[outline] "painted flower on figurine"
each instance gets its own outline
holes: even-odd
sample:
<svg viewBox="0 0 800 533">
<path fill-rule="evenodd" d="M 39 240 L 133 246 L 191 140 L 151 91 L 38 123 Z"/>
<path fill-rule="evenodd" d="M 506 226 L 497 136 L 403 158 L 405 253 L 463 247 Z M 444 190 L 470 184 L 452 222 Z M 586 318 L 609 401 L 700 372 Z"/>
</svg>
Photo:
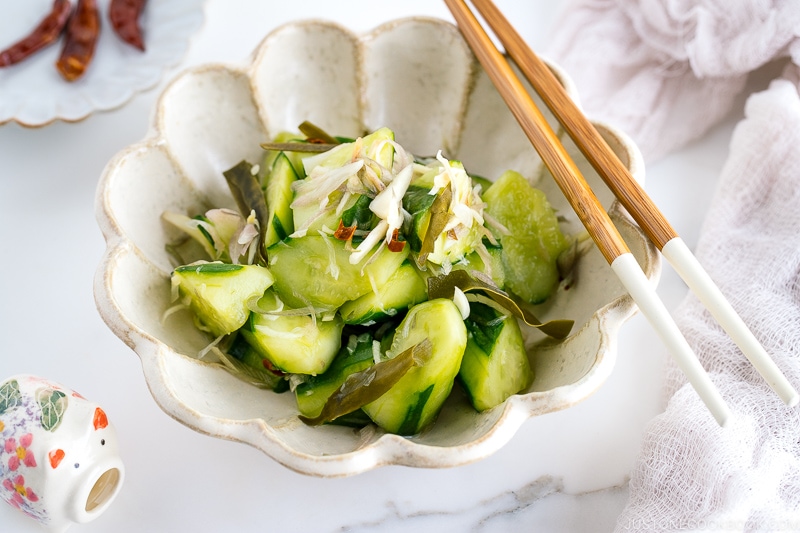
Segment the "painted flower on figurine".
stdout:
<svg viewBox="0 0 800 533">
<path fill-rule="evenodd" d="M 7 479 L 3 480 L 3 487 L 12 492 L 9 502 L 11 504 L 15 507 L 20 508 L 25 505 L 25 501 L 26 499 L 31 502 L 37 502 L 39 498 L 31 488 L 25 486 L 25 480 L 22 475 L 18 475 L 12 479 Z"/>
<path fill-rule="evenodd" d="M 8 462 L 8 466 L 11 471 L 16 471 L 21 464 L 30 467 L 36 467 L 37 465 L 34 455 L 29 448 L 32 442 L 33 436 L 30 432 L 21 436 L 17 445 L 16 439 L 12 437 L 5 441 L 5 452 L 12 454 Z"/>
</svg>

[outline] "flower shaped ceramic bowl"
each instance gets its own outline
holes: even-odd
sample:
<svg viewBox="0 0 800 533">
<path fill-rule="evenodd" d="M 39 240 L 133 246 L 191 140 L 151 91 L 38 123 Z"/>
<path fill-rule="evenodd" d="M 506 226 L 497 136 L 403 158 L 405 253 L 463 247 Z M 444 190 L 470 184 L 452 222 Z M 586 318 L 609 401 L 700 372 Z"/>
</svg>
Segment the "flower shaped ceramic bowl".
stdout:
<svg viewBox="0 0 800 533">
<path fill-rule="evenodd" d="M 149 136 L 121 152 L 108 164 L 97 190 L 97 218 L 107 241 L 107 251 L 96 276 L 95 292 L 98 309 L 110 328 L 139 355 L 152 396 L 169 415 L 199 432 L 252 445 L 286 466 L 306 474 L 322 476 L 353 475 L 388 463 L 430 468 L 460 465 L 486 457 L 504 445 L 527 418 L 573 406 L 597 390 L 613 369 L 619 328 L 637 309 L 593 246 L 579 259 L 574 285 L 563 288 L 538 311 L 541 318 L 573 318 L 576 325 L 570 337 L 558 343 L 533 335 L 527 343 L 536 377 L 531 387 L 490 411 L 474 412 L 456 386 L 434 426 L 413 438 L 336 426 L 308 427 L 298 419 L 293 395 L 269 392 L 244 384 L 217 364 L 196 357 L 210 341 L 186 318 L 161 319 L 170 302 L 170 258 L 164 246 L 175 237 L 159 218 L 163 211 L 202 212 L 211 207 L 236 207 L 221 172 L 243 159 L 259 161 L 262 142 L 307 120 L 337 134 L 354 137 L 386 125 L 394 130 L 398 142 L 415 154 L 434 154 L 441 148 L 447 156 L 461 160 L 470 172 L 492 178 L 512 168 L 535 180 L 564 218 L 566 232 L 580 232 L 580 224 L 454 26 L 440 20 L 413 18 L 391 22 L 361 36 L 327 22 L 307 21 L 285 25 L 266 37 L 245 66 L 208 65 L 185 72 L 171 83 L 160 98 Z M 656 251 L 573 147 L 566 143 L 650 279 L 656 281 L 661 267 Z M 643 179 L 643 164 L 638 150 L 623 133 L 597 123 L 604 137 L 637 179 Z M 574 97 L 575 90 L 566 74 L 551 67 Z"/>
</svg>

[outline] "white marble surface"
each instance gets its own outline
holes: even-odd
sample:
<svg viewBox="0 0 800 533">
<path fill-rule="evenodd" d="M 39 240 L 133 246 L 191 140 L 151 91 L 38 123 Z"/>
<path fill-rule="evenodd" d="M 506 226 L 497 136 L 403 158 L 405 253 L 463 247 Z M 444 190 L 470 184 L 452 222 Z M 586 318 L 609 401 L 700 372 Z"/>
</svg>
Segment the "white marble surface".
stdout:
<svg viewBox="0 0 800 533">
<path fill-rule="evenodd" d="M 94 219 L 94 188 L 107 161 L 119 150 L 143 137 L 159 89 L 182 68 L 206 62 L 240 62 L 267 32 L 286 21 L 312 17 L 333 20 L 363 32 L 384 21 L 410 15 L 426 15 L 452 20 L 443 3 L 435 1 L 305 0 L 301 2 L 261 2 L 254 0 L 207 0 L 205 25 L 194 39 L 189 54 L 158 88 L 139 95 L 121 109 L 97 114 L 77 124 L 56 123 L 41 129 L 26 129 L 13 124 L 0 125 L 0 239 L 5 253 L 0 268 L 0 336 L 3 340 L 0 379 L 20 372 L 43 375 L 73 388 L 102 405 L 118 430 L 128 475 L 119 497 L 103 516 L 72 531 L 129 533 L 240 531 L 392 532 L 461 531 L 611 531 L 627 499 L 627 475 L 635 461 L 646 422 L 662 410 L 661 385 L 666 352 L 642 317 L 637 315 L 623 327 L 615 371 L 599 392 L 574 408 L 528 421 L 505 448 L 485 461 L 453 469 L 431 470 L 390 467 L 343 479 L 316 479 L 287 470 L 253 448 L 200 435 L 173 421 L 158 408 L 148 392 L 137 356 L 108 330 L 95 310 L 91 281 L 105 245 Z M 730 134 L 741 113 L 740 104 L 729 119 L 693 145 L 647 168 L 647 189 L 691 247 L 695 241 L 726 155 Z M 556 2 L 497 0 L 533 48 L 543 52 L 557 12 Z M 0 530 L 16 532 L 39 531 L 38 525 L 4 504 L 0 509 Z M 658 291 L 672 310 L 687 290 L 666 265 Z"/>
</svg>

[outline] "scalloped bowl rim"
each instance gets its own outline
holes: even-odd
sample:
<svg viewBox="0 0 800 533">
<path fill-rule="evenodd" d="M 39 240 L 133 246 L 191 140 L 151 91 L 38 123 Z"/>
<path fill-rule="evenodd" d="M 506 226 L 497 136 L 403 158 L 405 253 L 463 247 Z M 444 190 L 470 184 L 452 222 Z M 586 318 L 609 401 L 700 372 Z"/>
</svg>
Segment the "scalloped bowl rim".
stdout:
<svg viewBox="0 0 800 533">
<path fill-rule="evenodd" d="M 273 429 L 262 419 L 233 420 L 214 417 L 191 408 L 176 395 L 168 379 L 165 354 L 176 356 L 181 365 L 205 365 L 200 361 L 176 351 L 129 320 L 116 302 L 111 290 L 115 261 L 119 255 L 141 253 L 117 224 L 107 200 L 107 185 L 114 170 L 128 155 L 168 142 L 163 136 L 162 100 L 183 77 L 205 69 L 223 69 L 250 75 L 263 48 L 273 35 L 286 28 L 312 24 L 325 24 L 351 35 L 353 39 L 362 42 L 396 25 L 408 22 L 430 22 L 447 26 L 452 31 L 457 31 L 449 22 L 425 17 L 410 17 L 383 24 L 365 33 L 357 34 L 335 23 L 315 20 L 288 23 L 274 30 L 260 42 L 247 65 L 214 64 L 198 66 L 183 72 L 170 81 L 159 98 L 149 132 L 143 140 L 119 152 L 107 165 L 98 184 L 96 200 L 96 217 L 107 243 L 107 248 L 95 275 L 94 290 L 98 311 L 110 329 L 140 356 L 146 382 L 154 399 L 163 411 L 179 422 L 203 434 L 253 445 L 283 465 L 300 473 L 324 477 L 350 476 L 386 465 L 401 465 L 430 468 L 451 467 L 470 463 L 491 455 L 511 439 L 523 422 L 534 416 L 570 407 L 589 397 L 607 380 L 615 365 L 617 336 L 623 323 L 638 311 L 630 296 L 623 295 L 597 310 L 582 328 L 597 327 L 600 334 L 600 349 L 591 368 L 577 382 L 550 390 L 514 395 L 497 408 L 503 410 L 491 428 L 477 439 L 458 446 L 442 446 L 423 444 L 412 439 L 386 434 L 364 447 L 337 455 L 312 455 L 297 450 L 273 435 Z M 608 136 L 612 136 L 627 153 L 632 174 L 643 181 L 644 164 L 638 149 L 625 134 L 608 125 L 594 122 Z M 660 260 L 653 246 L 648 241 L 643 243 L 645 271 L 655 283 L 660 275 Z M 645 241 L 644 235 L 615 201 L 608 211 L 617 224 L 628 228 Z M 547 62 L 565 83 L 569 92 L 578 98 L 571 80 L 558 66 Z M 578 332 L 563 342 L 569 344 Z"/>
</svg>

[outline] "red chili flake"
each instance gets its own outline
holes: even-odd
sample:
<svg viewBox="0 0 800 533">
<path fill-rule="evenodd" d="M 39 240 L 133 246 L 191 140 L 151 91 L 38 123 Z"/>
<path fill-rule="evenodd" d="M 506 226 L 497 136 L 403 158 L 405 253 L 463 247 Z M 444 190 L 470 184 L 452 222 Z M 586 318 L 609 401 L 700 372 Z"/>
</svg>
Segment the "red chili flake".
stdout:
<svg viewBox="0 0 800 533">
<path fill-rule="evenodd" d="M 405 241 L 399 241 L 399 229 L 394 229 L 392 235 L 392 236 L 387 246 L 388 249 L 393 252 L 399 252 L 403 250 L 405 246 Z"/>
<path fill-rule="evenodd" d="M 0 52 L 0 67 L 10 66 L 19 62 L 56 41 L 61 34 L 67 22 L 72 11 L 72 3 L 68 0 L 55 0 L 51 11 L 30 34 L 8 48 Z"/>
<path fill-rule="evenodd" d="M 124 41 L 142 51 L 145 51 L 144 41 L 140 24 L 140 18 L 146 2 L 146 0 L 111 0 L 109 7 L 109 18 L 113 29 L 118 36 Z"/>
<path fill-rule="evenodd" d="M 344 226 L 343 222 L 340 219 L 338 229 L 334 233 L 334 237 L 340 240 L 348 241 L 352 238 L 357 228 L 356 223 L 351 226 Z"/>
<path fill-rule="evenodd" d="M 92 60 L 100 31 L 100 19 L 98 9 L 95 0 L 78 0 L 75 11 L 67 26 L 65 43 L 60 56 L 56 64 L 58 70 L 67 81 L 73 81 L 81 77 L 85 72 Z"/>
</svg>

